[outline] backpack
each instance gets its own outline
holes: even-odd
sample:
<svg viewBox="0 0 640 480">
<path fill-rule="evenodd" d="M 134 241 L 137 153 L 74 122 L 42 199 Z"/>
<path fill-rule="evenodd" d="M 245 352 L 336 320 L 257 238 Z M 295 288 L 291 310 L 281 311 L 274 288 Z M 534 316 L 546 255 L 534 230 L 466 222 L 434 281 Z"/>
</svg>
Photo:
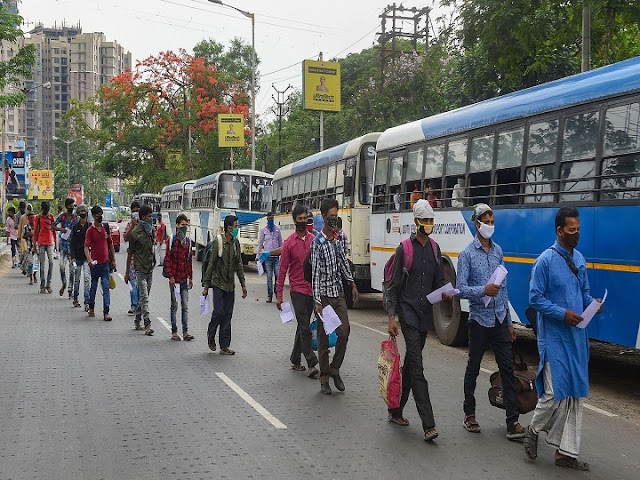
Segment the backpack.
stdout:
<svg viewBox="0 0 640 480">
<path fill-rule="evenodd" d="M 396 253 L 393 253 L 385 264 L 383 276 L 383 307 L 386 312 L 387 307 L 388 290 L 393 274 L 393 267 Z M 403 246 L 403 273 L 405 281 L 408 279 L 409 272 L 412 266 L 413 258 L 413 247 L 411 238 L 407 238 L 401 241 L 401 245 Z M 439 266 L 441 259 L 437 242 L 430 237 L 429 239 L 437 266 Z"/>
<path fill-rule="evenodd" d="M 189 261 L 191 253 L 191 249 L 190 240 L 187 236 L 186 238 L 187 244 L 187 252 L 185 258 L 187 262 Z M 165 261 L 163 264 L 162 275 L 166 278 L 170 278 L 168 274 L 167 275 L 166 266 L 167 264 L 166 259 L 166 255 L 165 257 Z M 174 246 L 177 239 L 176 235 L 174 234 L 171 241 L 169 251 L 168 253 L 172 251 Z"/>
<path fill-rule="evenodd" d="M 208 243 L 206 247 L 203 255 L 201 275 L 201 283 L 204 288 L 204 281 L 210 258 L 210 254 L 213 247 L 213 243 L 217 241 L 218 254 L 218 258 L 222 258 L 223 249 L 223 245 L 222 234 L 218 234 L 214 240 Z M 236 239 L 234 243 L 237 254 L 240 254 L 238 246 L 240 245 Z"/>
</svg>

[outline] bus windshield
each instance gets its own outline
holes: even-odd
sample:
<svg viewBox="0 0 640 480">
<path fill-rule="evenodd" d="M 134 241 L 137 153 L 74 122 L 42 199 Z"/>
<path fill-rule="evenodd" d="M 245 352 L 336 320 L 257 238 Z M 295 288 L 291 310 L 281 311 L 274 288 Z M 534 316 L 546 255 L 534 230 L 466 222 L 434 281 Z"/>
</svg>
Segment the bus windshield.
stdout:
<svg viewBox="0 0 640 480">
<path fill-rule="evenodd" d="M 253 176 L 252 181 L 251 210 L 259 212 L 268 212 L 271 210 L 273 195 L 273 181 L 269 178 Z"/>
<path fill-rule="evenodd" d="M 359 171 L 359 200 L 361 204 L 366 205 L 371 204 L 371 192 L 372 194 L 371 184 L 373 186 L 375 158 L 375 143 L 368 143 L 363 145 L 361 153 Z"/>
<path fill-rule="evenodd" d="M 218 206 L 221 208 L 249 210 L 249 175 L 224 174 L 220 176 L 218 183 Z"/>
</svg>

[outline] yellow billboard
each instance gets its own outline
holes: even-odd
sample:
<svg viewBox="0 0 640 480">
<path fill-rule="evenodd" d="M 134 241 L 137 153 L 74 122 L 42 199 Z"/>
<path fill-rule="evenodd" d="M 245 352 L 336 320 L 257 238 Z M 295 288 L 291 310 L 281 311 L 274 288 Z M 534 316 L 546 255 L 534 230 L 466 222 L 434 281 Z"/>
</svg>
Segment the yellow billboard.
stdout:
<svg viewBox="0 0 640 480">
<path fill-rule="evenodd" d="M 303 108 L 307 110 L 313 110 L 339 112 L 341 109 L 341 88 L 340 65 L 338 62 L 327 62 L 323 61 L 303 60 Z"/>
<path fill-rule="evenodd" d="M 29 170 L 29 186 L 28 199 L 33 200 L 53 200 L 54 196 L 54 178 L 52 170 Z"/>
<path fill-rule="evenodd" d="M 218 125 L 219 147 L 245 147 L 244 124 L 244 114 L 218 114 Z"/>
</svg>

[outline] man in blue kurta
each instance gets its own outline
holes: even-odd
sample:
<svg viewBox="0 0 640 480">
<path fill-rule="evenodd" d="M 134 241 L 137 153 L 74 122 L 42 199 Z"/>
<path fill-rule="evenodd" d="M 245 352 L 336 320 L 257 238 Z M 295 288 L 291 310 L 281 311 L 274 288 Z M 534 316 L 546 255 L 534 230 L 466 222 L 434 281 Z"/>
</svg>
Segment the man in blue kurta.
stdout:
<svg viewBox="0 0 640 480">
<path fill-rule="evenodd" d="M 538 434 L 542 431 L 547 433 L 545 441 L 556 448 L 555 465 L 584 471 L 589 470 L 589 465 L 577 459 L 579 454 L 584 398 L 589 394 L 588 362 L 589 358 L 589 340 L 585 329 L 575 327 L 583 319 L 579 316 L 593 300 L 590 290 L 585 260 L 582 254 L 576 250 L 580 234 L 580 223 L 578 211 L 573 208 L 562 207 L 557 213 L 555 221 L 557 239 L 553 246 L 544 251 L 535 262 L 530 283 L 529 303 L 537 312 L 537 332 L 540 360 L 539 371 L 536 382 L 539 398 L 531 423 L 527 430 L 524 443 L 526 456 L 533 461 L 537 456 Z"/>
</svg>

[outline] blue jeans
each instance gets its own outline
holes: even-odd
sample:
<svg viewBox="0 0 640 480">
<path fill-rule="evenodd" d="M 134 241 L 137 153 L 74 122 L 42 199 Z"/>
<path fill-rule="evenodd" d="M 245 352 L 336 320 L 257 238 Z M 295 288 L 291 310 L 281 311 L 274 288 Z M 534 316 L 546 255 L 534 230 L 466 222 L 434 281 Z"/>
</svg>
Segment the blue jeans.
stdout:
<svg viewBox="0 0 640 480">
<path fill-rule="evenodd" d="M 139 294 L 137 277 L 134 269 L 132 268 L 130 269 L 129 284 L 131 285 L 130 294 L 131 307 L 135 312 L 138 308 L 139 304 Z"/>
<path fill-rule="evenodd" d="M 264 264 L 264 268 L 267 276 L 267 290 L 269 300 L 273 297 L 273 277 L 275 272 L 275 279 L 277 283 L 279 265 L 280 257 L 275 256 L 271 256 L 265 260 Z"/>
<path fill-rule="evenodd" d="M 74 270 L 72 265 L 70 252 L 65 250 L 61 250 L 59 265 L 61 279 L 63 288 L 68 286 L 68 292 L 70 295 L 73 291 L 74 281 Z M 68 283 L 66 273 L 67 271 L 67 266 L 69 270 Z"/>
<path fill-rule="evenodd" d="M 138 324 L 143 320 L 145 328 L 150 328 L 151 325 L 149 309 L 149 295 L 152 283 L 152 272 L 146 273 L 140 272 L 136 272 L 138 286 L 139 300 L 139 307 L 136 314 L 135 323 Z"/>
<path fill-rule="evenodd" d="M 40 288 L 43 289 L 45 288 L 45 281 L 44 272 L 45 254 L 48 260 L 48 265 L 46 281 L 46 287 L 50 287 L 51 283 L 53 268 L 53 245 L 47 246 L 38 246 L 38 252 L 40 267 Z"/>
<path fill-rule="evenodd" d="M 76 267 L 74 275 L 73 296 L 74 301 L 78 300 L 80 285 L 80 279 L 83 278 L 84 280 L 84 304 L 89 306 L 91 284 L 91 280 L 90 269 L 86 259 L 84 260 L 76 260 Z"/>
<path fill-rule="evenodd" d="M 101 283 L 103 298 L 103 314 L 109 314 L 110 298 L 109 278 L 110 272 L 110 266 L 109 262 L 101 264 L 98 264 L 90 267 L 91 277 L 91 284 L 89 300 L 89 307 L 92 311 L 95 306 L 95 300 L 99 279 Z"/>
<path fill-rule="evenodd" d="M 187 334 L 188 331 L 188 306 L 189 290 L 187 282 L 181 282 L 180 284 L 181 309 L 182 331 Z M 173 334 L 177 333 L 177 316 L 178 304 L 175 293 L 175 289 L 170 288 L 171 302 L 171 306 L 170 313 L 172 333 Z"/>
</svg>

